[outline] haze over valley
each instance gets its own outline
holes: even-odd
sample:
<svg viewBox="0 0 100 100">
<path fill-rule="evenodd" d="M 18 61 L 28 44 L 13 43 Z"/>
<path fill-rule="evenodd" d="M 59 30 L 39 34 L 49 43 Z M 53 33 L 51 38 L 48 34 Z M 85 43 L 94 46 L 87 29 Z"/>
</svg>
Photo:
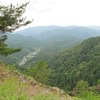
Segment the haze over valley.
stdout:
<svg viewBox="0 0 100 100">
<path fill-rule="evenodd" d="M 18 53 L 11 55 L 5 58 L 1 59 L 3 62 L 3 59 L 7 60 L 7 62 L 9 62 L 13 60 L 15 62 L 12 62 L 18 64 L 18 62 L 25 56 L 34 51 L 35 48 L 41 48 L 40 53 L 40 54 L 44 54 L 44 55 L 48 53 L 61 52 L 59 51 L 65 50 L 76 45 L 80 43 L 85 39 L 92 37 L 100 36 L 100 30 L 92 27 L 91 28 L 89 27 L 70 26 L 63 27 L 59 26 L 39 26 L 37 27 L 32 27 L 24 29 L 25 30 L 18 31 L 13 34 L 9 34 L 8 37 L 7 44 L 11 47 L 16 47 L 16 46 L 23 49 L 22 50 L 22 51 Z M 8 59 L 9 57 L 9 61 Z"/>
<path fill-rule="evenodd" d="M 100 100 L 100 14 L 98 13 L 100 8 L 100 0 L 31 0 L 28 3 L 27 0 L 16 0 L 18 1 L 10 0 L 7 3 L 7 0 L 1 0 L 0 5 L 0 100 Z"/>
</svg>

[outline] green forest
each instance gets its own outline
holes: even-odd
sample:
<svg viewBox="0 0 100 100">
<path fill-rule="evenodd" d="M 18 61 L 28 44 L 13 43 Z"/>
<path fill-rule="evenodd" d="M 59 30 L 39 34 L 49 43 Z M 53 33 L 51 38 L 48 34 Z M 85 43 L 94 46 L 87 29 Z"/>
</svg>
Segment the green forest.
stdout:
<svg viewBox="0 0 100 100">
<path fill-rule="evenodd" d="M 99 100 L 100 96 L 100 87 L 99 89 L 100 83 L 100 38 L 99 36 L 97 37 L 93 37 L 85 40 L 78 45 L 77 45 L 74 47 L 70 48 L 67 50 L 63 50 L 62 52 L 58 52 L 54 54 L 53 53 L 51 57 L 50 55 L 51 55 L 50 53 L 47 55 L 42 56 L 41 61 L 38 61 L 41 59 L 38 59 L 41 55 L 38 56 L 35 62 L 36 64 L 32 63 L 30 65 L 30 63 L 33 59 L 30 61 L 29 60 L 29 67 L 27 63 L 26 66 L 28 66 L 28 68 L 23 67 L 19 67 L 20 71 L 25 74 L 29 75 L 33 77 L 40 82 L 54 87 L 58 87 L 63 90 L 67 92 L 69 95 L 78 97 L 82 99 L 83 100 Z M 49 56 L 47 57 L 45 59 L 45 56 Z"/>
<path fill-rule="evenodd" d="M 33 20 L 29 20 L 28 21 L 26 17 L 22 17 L 26 10 L 26 8 L 29 2 L 24 3 L 26 4 L 16 5 L 11 4 L 8 6 L 0 5 L 0 100 L 100 100 L 100 29 L 96 28 L 89 27 L 75 26 L 43 26 L 31 27 L 17 31 L 16 30 L 23 26 L 25 26 L 32 23 Z"/>
</svg>

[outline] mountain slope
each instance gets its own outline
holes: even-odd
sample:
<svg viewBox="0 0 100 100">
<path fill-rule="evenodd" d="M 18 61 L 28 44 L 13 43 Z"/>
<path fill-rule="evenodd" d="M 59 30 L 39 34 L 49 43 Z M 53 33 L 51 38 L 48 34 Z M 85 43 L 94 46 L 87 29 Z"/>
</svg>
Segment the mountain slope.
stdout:
<svg viewBox="0 0 100 100">
<path fill-rule="evenodd" d="M 45 52 L 49 53 L 57 51 L 62 51 L 60 50 L 65 49 L 73 46 L 74 45 L 87 38 L 96 36 L 100 36 L 100 30 L 98 30 L 91 28 L 86 27 L 72 26 L 63 27 L 59 26 L 40 26 L 36 27 L 32 27 L 24 30 L 22 30 L 15 33 L 18 34 L 25 36 L 29 36 L 34 37 L 42 42 L 43 42 L 42 54 L 43 53 L 47 53 Z"/>
<path fill-rule="evenodd" d="M 100 78 L 100 37 L 93 37 L 95 38 L 90 38 L 83 41 L 80 45 L 68 50 L 56 55 L 57 56 L 52 56 L 54 57 L 50 60 L 48 62 L 50 66 L 54 71 L 54 74 L 52 76 L 50 81 L 52 86 L 57 86 L 66 90 L 72 90 L 76 85 L 78 81 L 83 80 L 88 82 L 90 86 L 95 85 L 96 85 L 98 81 Z"/>
<path fill-rule="evenodd" d="M 18 53 L 11 55 L 6 58 L 4 57 L 0 57 L 1 61 L 5 61 L 9 63 L 17 63 L 17 65 L 19 61 L 25 56 L 30 53 L 35 49 L 33 48 L 41 48 L 40 55 L 41 56 L 43 57 L 42 53 L 43 54 L 45 55 L 45 53 L 47 54 L 51 54 L 57 52 L 61 52 L 61 51 L 69 48 L 74 46 L 79 43 L 86 38 L 100 35 L 100 30 L 96 30 L 91 28 L 85 27 L 71 26 L 67 27 L 53 26 L 40 26 L 38 27 L 33 27 L 23 30 L 16 32 L 15 33 L 17 34 L 10 34 L 9 33 L 7 42 L 10 47 L 21 47 L 22 49 L 22 51 Z"/>
<path fill-rule="evenodd" d="M 74 100 L 74 98 L 72 98 L 65 93 L 61 90 L 59 88 L 53 87 L 48 86 L 44 85 L 41 84 L 36 82 L 35 80 L 30 77 L 23 75 L 16 71 L 11 71 L 6 68 L 3 64 L 0 64 L 0 100 L 52 100 L 50 99 L 55 100 Z"/>
<path fill-rule="evenodd" d="M 100 30 L 99 30 L 95 28 L 86 27 L 74 26 L 68 26 L 64 27 L 58 26 L 39 26 L 37 27 L 33 27 L 29 28 L 16 32 L 15 33 L 15 34 L 19 34 L 25 36 L 32 36 L 41 40 L 47 40 L 52 37 L 59 35 L 61 36 L 61 35 L 65 36 L 63 35 L 72 36 L 83 39 L 95 36 L 100 36 Z"/>
<path fill-rule="evenodd" d="M 41 41 L 44 42 L 43 47 L 40 52 L 40 53 L 36 58 L 31 60 L 29 63 L 34 62 L 35 62 L 42 60 L 46 60 L 51 54 L 55 54 L 57 52 L 62 52 L 62 51 L 72 47 L 78 44 L 82 41 L 87 38 L 96 36 L 100 36 L 100 30 L 98 30 L 91 28 L 85 27 L 73 26 L 70 26 L 66 27 L 60 27 L 56 29 L 45 31 L 40 33 L 37 38 Z"/>
<path fill-rule="evenodd" d="M 26 37 L 21 35 L 15 34 L 8 34 L 8 38 L 6 42 L 7 43 L 9 47 L 17 48 L 18 47 L 23 49 L 19 52 L 11 55 L 10 55 L 6 57 L 0 56 L 0 61 L 2 61 L 10 63 L 17 63 L 26 55 L 34 51 L 34 49 L 41 46 L 42 45 L 42 41 L 41 43 L 38 39 L 31 37 Z"/>
<path fill-rule="evenodd" d="M 24 29 L 20 31 L 15 32 L 15 34 L 17 34 L 21 35 L 26 36 L 38 37 L 41 33 L 49 30 L 49 31 L 52 30 L 57 29 L 62 27 L 58 26 L 55 26 L 51 25 L 53 26 L 43 26 L 31 27 Z"/>
</svg>

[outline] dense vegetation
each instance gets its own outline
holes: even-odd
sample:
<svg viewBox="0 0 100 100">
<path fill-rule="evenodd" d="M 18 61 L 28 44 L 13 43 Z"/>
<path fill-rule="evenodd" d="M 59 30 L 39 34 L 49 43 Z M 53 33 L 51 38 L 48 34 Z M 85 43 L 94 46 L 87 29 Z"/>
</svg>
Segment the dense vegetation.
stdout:
<svg viewBox="0 0 100 100">
<path fill-rule="evenodd" d="M 66 90 L 72 90 L 76 85 L 78 81 L 83 80 L 88 82 L 90 86 L 95 85 L 96 85 L 98 81 L 100 78 L 100 37 L 96 37 L 94 38 L 86 39 L 86 40 L 82 42 L 79 46 L 76 46 L 76 47 L 63 52 L 54 57 L 49 62 L 50 67 L 55 71 L 54 74 L 53 73 L 50 81 L 50 85 L 57 86 Z"/>
<path fill-rule="evenodd" d="M 100 70 L 100 37 L 95 37 L 84 40 L 81 44 L 79 44 L 80 42 L 81 36 L 77 37 L 67 35 L 66 32 L 64 34 L 60 34 L 61 31 L 63 32 L 65 31 L 60 30 L 58 35 L 58 29 L 53 32 L 53 30 L 51 31 L 46 32 L 42 33 L 44 37 L 38 34 L 38 39 L 33 37 L 27 37 L 15 34 L 13 35 L 9 34 L 8 36 L 9 38 L 7 42 L 9 45 L 9 47 L 13 47 L 13 48 L 17 46 L 22 47 L 22 51 L 13 55 L 11 55 L 5 58 L 1 56 L 0 61 L 9 62 L 15 64 L 13 63 L 18 63 L 22 57 L 28 54 L 29 53 L 34 51 L 34 48 L 38 48 L 40 49 L 40 53 L 35 57 L 27 62 L 25 66 L 20 66 L 16 65 L 15 67 L 22 73 L 26 74 L 32 77 L 39 82 L 46 84 L 51 86 L 58 87 L 69 93 L 72 96 L 77 96 L 77 97 L 82 99 L 83 100 L 99 100 L 100 96 Z M 10 84 L 10 80 L 5 81 L 4 86 L 5 88 L 6 86 L 9 92 L 7 81 L 10 85 L 12 82 L 12 85 L 11 90 L 13 86 L 13 81 L 16 82 L 16 86 L 19 88 L 23 86 L 17 84 L 16 80 L 11 79 L 13 80 Z M 49 100 L 50 97 L 43 94 L 40 95 L 33 98 L 37 99 L 37 100 L 43 97 Z M 26 99 L 26 95 L 22 93 L 19 97 L 25 99 Z M 17 98 L 13 91 L 12 89 L 12 97 Z M 3 88 L 0 89 L 4 92 Z M 88 37 L 88 35 L 85 37 L 84 38 Z M 55 99 L 57 98 L 59 97 L 55 97 Z"/>
<path fill-rule="evenodd" d="M 18 64 L 19 61 L 25 56 L 30 53 L 34 51 L 34 49 L 40 47 L 42 43 L 38 40 L 32 37 L 31 39 L 31 37 L 27 37 L 16 34 L 8 34 L 8 40 L 7 38 L 6 42 L 8 45 L 8 47 L 12 47 L 14 48 L 18 47 L 23 49 L 19 52 L 14 54 L 12 54 L 6 57 L 2 56 L 0 56 L 0 61 L 5 62 L 12 64 Z"/>
<path fill-rule="evenodd" d="M 49 80 L 48 82 L 50 74 L 52 74 L 52 72 L 48 67 L 47 63 L 42 61 L 40 62 L 39 62 L 33 67 L 27 70 L 29 71 L 28 74 L 30 76 L 34 77 L 34 79 L 38 80 L 36 81 L 46 84 L 44 83 L 49 84 Z"/>
<path fill-rule="evenodd" d="M 22 41 L 25 41 L 24 43 L 25 47 L 22 46 L 23 50 L 24 51 L 20 53 L 18 53 L 19 55 L 14 55 L 14 57 L 16 56 L 21 59 L 20 55 L 21 55 L 23 56 L 25 53 L 26 52 L 32 50 L 27 45 L 27 41 L 29 41 L 29 39 L 26 39 L 28 38 L 33 39 L 32 44 L 28 43 L 30 46 L 34 47 L 41 48 L 39 55 L 38 55 L 33 59 L 28 62 L 29 66 L 34 60 L 34 63 L 42 60 L 48 59 L 48 57 L 53 55 L 58 52 L 62 52 L 62 51 L 72 47 L 78 44 L 83 40 L 86 38 L 87 38 L 100 35 L 100 30 L 98 30 L 86 27 L 71 26 L 67 27 L 53 26 L 39 26 L 37 27 L 32 27 L 16 32 L 15 31 L 16 35 L 19 34 L 20 34 L 19 36 L 21 37 L 20 35 L 21 35 L 25 36 L 22 39 Z M 9 44 L 11 45 L 12 43 L 11 39 L 9 39 Z M 18 42 L 19 40 L 18 44 L 22 44 L 23 45 L 20 41 L 20 39 L 17 39 Z M 12 36 L 12 38 L 14 38 L 16 40 L 16 37 Z M 27 48 L 26 49 L 26 50 L 23 49 Z M 27 40 L 26 42 L 25 39 Z M 14 42 L 16 43 L 16 41 Z M 10 60 L 10 57 L 9 58 Z M 23 53 L 23 55 L 22 54 Z"/>
<path fill-rule="evenodd" d="M 100 30 L 93 29 L 84 27 L 74 27 L 76 26 L 68 27 L 51 26 L 41 27 L 29 28 L 29 30 L 22 31 L 16 33 L 22 33 L 23 36 L 14 34 L 13 36 L 11 33 L 20 27 L 31 23 L 33 21 L 29 21 L 22 17 L 23 14 L 28 4 L 28 1 L 27 3 L 20 5 L 17 4 L 16 6 L 12 5 L 12 4 L 8 6 L 0 5 L 0 94 L 0 99 L 5 100 L 42 100 L 40 99 L 47 100 L 83 100 L 100 100 L 100 38 Z M 16 65 L 8 65 L 1 63 L 3 61 L 6 63 L 11 63 Z M 22 66 L 23 64 L 19 64 L 19 66 L 17 65 L 20 61 L 21 63 L 25 62 L 26 65 Z M 83 39 L 86 39 L 79 45 L 78 45 Z M 78 98 L 73 97 L 73 98 L 69 96 L 77 96 Z M 67 95 L 65 92 L 69 93 L 71 95 Z M 22 48 L 23 49 L 20 53 L 21 47 Z M 18 53 L 14 54 L 12 53 L 18 52 L 20 52 Z M 99 36 L 99 37 L 94 37 L 92 36 Z M 20 74 L 23 73 L 27 75 Z M 29 32 L 29 35 L 26 34 Z M 74 47 L 72 46 L 77 45 Z M 21 73 L 17 72 L 20 71 Z M 94 38 L 88 38 L 90 37 Z M 15 47 L 17 46 L 18 48 Z M 74 48 L 69 48 L 72 47 Z M 45 61 L 40 61 L 43 60 Z M 42 85 L 45 84 L 47 85 Z"/>
<path fill-rule="evenodd" d="M 86 27 L 81 27 L 71 26 L 67 27 L 53 26 L 41 26 L 37 27 L 32 27 L 19 31 L 15 32 L 15 34 L 7 34 L 8 38 L 6 42 L 7 46 L 12 48 L 12 47 L 16 48 L 17 47 L 22 48 L 21 52 L 19 52 L 15 54 L 13 54 L 7 57 L 0 57 L 0 61 L 3 61 L 9 63 L 18 64 L 21 59 L 28 54 L 34 51 L 33 49 L 36 48 L 41 48 L 40 54 L 33 59 L 29 62 L 27 63 L 32 63 L 32 60 L 35 60 L 35 62 L 44 58 L 44 59 L 46 58 L 47 59 L 50 54 L 55 54 L 57 52 L 61 52 L 59 51 L 65 50 L 78 44 L 84 39 L 89 37 L 96 36 L 100 35 L 100 30 L 98 30 Z"/>
<path fill-rule="evenodd" d="M 54 88 L 49 86 L 44 85 L 35 81 L 32 77 L 26 76 L 22 74 L 17 71 L 11 66 L 5 66 L 5 65 L 0 63 L 0 100 L 52 100 L 50 99 L 55 100 L 65 100 L 69 99 L 74 100 L 80 100 L 77 98 L 73 98 L 68 95 L 64 92 L 58 88 Z M 12 68 L 14 69 L 12 71 L 11 67 Z M 10 69 L 8 69 L 9 67 Z"/>
<path fill-rule="evenodd" d="M 23 33 L 24 35 L 23 31 L 20 31 L 20 34 L 7 34 L 8 38 L 6 42 L 10 48 L 11 47 L 15 48 L 17 47 L 22 48 L 21 52 L 19 52 L 15 54 L 13 54 L 7 57 L 0 57 L 0 61 L 5 61 L 3 62 L 18 64 L 19 61 L 25 56 L 30 53 L 34 51 L 34 48 L 41 48 L 40 56 L 38 58 L 40 59 L 43 55 L 43 58 L 45 54 L 53 53 L 54 52 L 61 51 L 65 49 L 69 48 L 80 42 L 80 38 L 76 38 L 75 36 L 70 36 L 66 34 L 63 29 L 61 30 L 58 34 L 58 30 L 56 30 L 53 32 L 53 29 L 56 27 L 47 26 L 49 27 L 44 27 L 44 28 L 42 27 L 38 28 L 40 27 L 33 28 L 35 27 L 31 28 L 34 30 L 32 31 L 32 30 L 30 31 L 31 30 L 26 30 L 26 32 L 29 31 L 28 35 L 29 33 L 29 36 L 22 36 Z M 30 32 L 32 32 L 34 33 L 31 36 L 30 33 Z M 44 29 L 44 31 L 46 32 L 42 33 Z M 35 30 L 39 29 L 38 30 L 38 31 Z M 34 38 L 33 36 L 35 34 Z M 35 33 L 33 32 L 36 32 L 37 33 Z M 41 35 L 44 34 L 43 36 Z M 48 32 L 47 30 L 48 28 Z M 50 31 L 51 29 L 52 31 Z M 62 32 L 61 34 L 60 32 L 61 32 Z M 63 35 L 63 31 L 64 33 Z"/>
<path fill-rule="evenodd" d="M 99 100 L 100 96 L 99 94 L 100 92 L 100 51 L 100 37 L 95 37 L 84 40 L 80 45 L 79 45 L 73 48 L 71 48 L 68 50 L 58 53 L 56 53 L 50 56 L 48 53 L 48 57 L 40 59 L 45 60 L 48 62 L 48 67 L 44 67 L 42 66 L 47 66 L 47 63 L 41 62 L 39 63 L 34 66 L 34 64 L 34 63 L 31 62 L 30 66 L 31 69 L 32 65 L 32 63 L 34 67 L 31 70 L 31 72 L 27 70 L 27 73 L 31 73 L 30 75 L 34 77 L 35 77 L 35 79 L 43 83 L 48 84 L 52 86 L 58 87 L 68 92 L 69 92 L 70 95 L 75 96 L 76 96 L 83 99 L 83 100 L 87 99 L 90 100 L 94 99 L 95 100 Z M 48 74 L 50 70 L 51 70 L 50 75 L 49 73 L 48 79 L 47 77 L 45 82 L 45 75 L 48 75 Z M 44 79 L 40 78 L 38 80 L 38 76 L 43 77 L 44 77 Z M 48 73 L 44 73 L 44 71 L 48 72 Z M 43 73 L 41 72 L 43 69 Z M 39 76 L 38 74 L 37 72 L 39 72 Z M 37 74 L 34 74 L 35 73 Z"/>
<path fill-rule="evenodd" d="M 16 48 L 9 48 L 7 44 L 5 42 L 7 39 L 7 35 L 9 32 L 13 32 L 14 31 L 22 26 L 26 26 L 26 25 L 31 23 L 33 21 L 25 20 L 27 19 L 22 17 L 22 16 L 25 11 L 26 8 L 28 4 L 28 1 L 27 3 L 20 5 L 16 5 L 16 6 L 12 4 L 11 4 L 7 6 L 6 6 L 2 4 L 0 4 L 0 55 L 2 55 L 7 56 L 16 52 L 18 52 L 22 49 L 18 48 L 14 49 Z"/>
</svg>

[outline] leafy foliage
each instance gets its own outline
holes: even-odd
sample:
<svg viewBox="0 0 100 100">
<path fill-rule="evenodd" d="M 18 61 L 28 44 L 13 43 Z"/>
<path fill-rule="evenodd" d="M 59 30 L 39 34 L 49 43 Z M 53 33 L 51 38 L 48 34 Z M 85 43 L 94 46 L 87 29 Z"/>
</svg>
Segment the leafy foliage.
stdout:
<svg viewBox="0 0 100 100">
<path fill-rule="evenodd" d="M 16 49 L 12 48 L 8 48 L 6 43 L 5 42 L 6 38 L 7 40 L 7 32 L 12 32 L 19 28 L 19 27 L 24 26 L 31 23 L 33 21 L 29 21 L 25 19 L 27 18 L 22 18 L 22 14 L 24 13 L 26 8 L 28 4 L 28 1 L 27 3 L 20 5 L 15 5 L 17 6 L 12 5 L 12 4 L 8 6 L 0 5 L 0 55 L 2 55 L 6 56 L 13 53 L 18 52 L 22 49 L 18 48 Z"/>
<path fill-rule="evenodd" d="M 17 71 L 13 70 L 14 69 L 10 70 L 10 69 L 8 71 L 8 67 L 10 68 L 13 67 L 13 66 L 5 66 L 4 64 L 0 64 L 0 100 L 52 100 L 50 99 L 55 100 L 64 100 L 68 99 L 71 100 L 69 99 L 75 100 L 72 98 L 64 92 L 58 88 L 56 89 L 52 87 L 41 84 L 35 81 L 33 78 L 22 74 Z M 7 69 L 5 68 L 7 67 Z"/>
<path fill-rule="evenodd" d="M 86 91 L 84 91 L 78 95 L 78 98 L 81 98 L 83 100 L 100 100 L 100 95 L 98 94 L 96 94 L 92 92 Z"/>
<path fill-rule="evenodd" d="M 73 95 L 79 97 L 77 98 L 81 98 L 83 100 L 100 100 L 100 96 L 98 91 L 96 89 L 97 86 L 95 86 L 89 87 L 89 85 L 87 81 L 84 81 L 82 80 L 78 82 L 76 86 L 73 90 L 72 93 Z"/>
<path fill-rule="evenodd" d="M 51 68 L 55 71 L 51 78 L 50 79 L 50 85 L 55 86 L 57 86 L 65 90 L 72 90 L 76 85 L 78 81 L 83 80 L 88 82 L 90 86 L 95 85 L 96 85 L 98 81 L 100 78 L 100 37 L 95 37 L 93 38 L 87 39 L 84 41 L 78 46 L 76 46 L 76 47 L 63 52 L 57 55 L 50 60 L 48 61 Z"/>
<path fill-rule="evenodd" d="M 43 83 L 48 84 L 48 80 L 51 73 L 51 71 L 48 67 L 47 63 L 42 61 L 38 63 L 36 65 L 30 69 L 29 70 L 28 74 L 33 77 L 35 77 L 33 78 L 39 82 Z"/>
</svg>

